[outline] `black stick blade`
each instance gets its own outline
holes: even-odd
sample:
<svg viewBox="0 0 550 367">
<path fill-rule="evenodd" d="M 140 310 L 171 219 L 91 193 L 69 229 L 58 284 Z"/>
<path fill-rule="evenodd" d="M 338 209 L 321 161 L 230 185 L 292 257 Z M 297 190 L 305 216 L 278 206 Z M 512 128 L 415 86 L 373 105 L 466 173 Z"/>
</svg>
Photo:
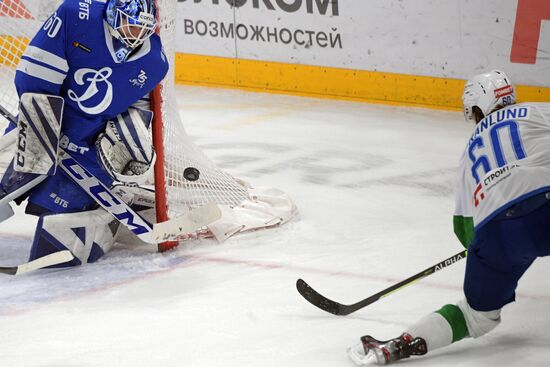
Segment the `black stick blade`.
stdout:
<svg viewBox="0 0 550 367">
<path fill-rule="evenodd" d="M 296 283 L 296 287 L 299 293 L 309 302 L 313 305 L 325 311 L 335 315 L 345 315 L 348 313 L 342 313 L 341 304 L 337 302 L 331 300 L 321 295 L 303 280 L 299 278 Z"/>
<path fill-rule="evenodd" d="M 16 266 L 12 267 L 0 267 L 0 274 L 3 274 L 14 275 L 17 273 L 18 267 Z"/>
<path fill-rule="evenodd" d="M 331 300 L 323 296 L 316 291 L 303 280 L 298 278 L 296 285 L 298 292 L 308 301 L 315 306 L 327 312 L 337 315 L 348 315 L 369 305 L 392 293 L 432 274 L 453 264 L 467 256 L 467 249 L 428 268 L 375 294 L 355 303 L 348 305 L 342 304 Z"/>
</svg>

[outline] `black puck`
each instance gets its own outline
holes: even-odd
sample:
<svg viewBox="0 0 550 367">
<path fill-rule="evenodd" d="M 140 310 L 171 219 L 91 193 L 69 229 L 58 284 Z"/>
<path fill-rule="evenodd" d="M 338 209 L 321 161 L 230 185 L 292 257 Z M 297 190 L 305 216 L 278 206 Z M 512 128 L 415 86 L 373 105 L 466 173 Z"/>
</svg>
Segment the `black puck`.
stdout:
<svg viewBox="0 0 550 367">
<path fill-rule="evenodd" d="M 196 168 L 192 167 L 186 167 L 183 174 L 185 179 L 189 181 L 194 181 L 198 180 L 200 175 L 200 171 Z"/>
</svg>

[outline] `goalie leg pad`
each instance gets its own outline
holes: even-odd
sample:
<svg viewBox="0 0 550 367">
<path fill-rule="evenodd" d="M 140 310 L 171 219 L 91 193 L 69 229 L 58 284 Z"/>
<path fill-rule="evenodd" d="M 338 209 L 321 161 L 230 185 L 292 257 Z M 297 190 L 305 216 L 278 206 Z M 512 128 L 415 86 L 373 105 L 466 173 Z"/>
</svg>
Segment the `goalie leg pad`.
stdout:
<svg viewBox="0 0 550 367">
<path fill-rule="evenodd" d="M 21 97 L 18 120 L 18 134 L 16 146 L 16 152 L 14 160 L 14 169 L 19 172 L 52 175 L 55 173 L 59 143 L 62 117 L 64 101 L 62 97 L 33 93 L 25 93 Z"/>
<path fill-rule="evenodd" d="M 10 217 L 12 213 L 8 203 L 13 200 L 20 202 L 28 195 L 29 191 L 45 179 L 49 175 L 53 175 L 56 169 L 59 138 L 64 100 L 60 97 L 29 93 L 25 93 L 21 97 L 17 129 L 9 131 L 0 140 L 0 173 L 2 177 L 0 184 L 0 222 Z"/>
<path fill-rule="evenodd" d="M 8 204 L 10 201 L 14 200 L 18 203 L 25 199 L 31 189 L 43 181 L 48 176 L 29 173 L 16 172 L 10 164 L 2 179 L 0 182 L 0 205 Z"/>
<path fill-rule="evenodd" d="M 76 213 L 56 214 L 48 214 L 40 216 L 33 241 L 29 262 L 58 251 L 69 250 L 76 257 L 71 261 L 54 267 L 65 267 L 95 262 L 111 249 L 115 241 L 115 236 L 119 223 L 113 220 L 112 216 L 101 208 L 96 210 Z"/>
<path fill-rule="evenodd" d="M 0 138 L 0 174 L 2 178 L 0 182 L 0 222 L 10 217 L 12 212 L 8 203 L 13 200 L 21 201 L 27 196 L 29 191 L 45 179 L 47 175 L 54 175 L 57 161 L 57 153 L 61 123 L 63 104 L 63 98 L 39 94 L 25 93 L 21 98 L 20 109 L 17 129 L 12 129 Z"/>
<path fill-rule="evenodd" d="M 0 139 L 0 174 L 2 174 L 2 178 L 0 181 L 0 222 L 10 217 L 13 213 L 9 204 L 13 200 L 19 202 L 25 199 L 31 189 L 43 181 L 47 176 L 38 174 L 18 172 L 14 170 L 13 157 L 13 151 L 15 143 L 15 138 L 17 134 L 17 130 L 13 130 Z"/>
</svg>

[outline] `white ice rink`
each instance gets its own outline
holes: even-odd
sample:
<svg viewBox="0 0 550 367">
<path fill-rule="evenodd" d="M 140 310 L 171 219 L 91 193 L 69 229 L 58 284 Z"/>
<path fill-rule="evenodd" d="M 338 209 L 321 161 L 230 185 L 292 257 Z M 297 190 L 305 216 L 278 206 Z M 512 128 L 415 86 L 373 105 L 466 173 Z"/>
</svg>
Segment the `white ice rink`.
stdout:
<svg viewBox="0 0 550 367">
<path fill-rule="evenodd" d="M 190 242 L 167 254 L 150 253 L 128 247 L 113 250 L 98 263 L 67 270 L 43 271 L 19 277 L 0 277 L 0 367 L 155 367 L 352 367 L 345 350 L 366 333 L 382 339 L 397 336 L 408 325 L 429 312 L 460 299 L 465 260 L 393 294 L 349 316 L 339 317 L 323 312 L 306 302 L 295 290 L 296 278 L 303 278 L 324 295 L 344 303 L 354 303 L 459 252 L 462 248 L 452 231 L 454 169 L 472 127 L 465 123 L 461 113 L 200 88 L 178 87 L 178 99 L 182 117 L 193 140 L 223 169 L 256 185 L 270 185 L 284 190 L 295 200 L 301 215 L 283 227 L 241 235 L 221 244 L 210 241 Z M 503 323 L 492 333 L 477 340 L 466 340 L 424 357 L 406 361 L 402 366 L 550 366 L 550 261 L 539 259 L 520 282 L 516 302 L 503 310 Z M 0 225 L 0 264 L 10 265 L 25 261 L 36 220 L 20 215 Z"/>
</svg>

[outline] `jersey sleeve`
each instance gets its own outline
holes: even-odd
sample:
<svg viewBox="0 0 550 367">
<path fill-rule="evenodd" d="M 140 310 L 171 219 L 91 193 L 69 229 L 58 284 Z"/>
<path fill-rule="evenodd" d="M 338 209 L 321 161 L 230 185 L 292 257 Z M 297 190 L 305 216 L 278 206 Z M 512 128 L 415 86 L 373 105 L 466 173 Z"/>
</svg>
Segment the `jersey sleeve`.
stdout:
<svg viewBox="0 0 550 367">
<path fill-rule="evenodd" d="M 474 236 L 473 206 L 472 197 L 472 190 L 470 184 L 467 182 L 465 160 L 467 157 L 465 151 L 461 158 L 459 167 L 457 174 L 455 188 L 455 210 L 453 218 L 453 227 L 455 235 L 466 249 L 472 241 Z"/>
<path fill-rule="evenodd" d="M 550 124 L 550 103 L 537 103 L 536 105 L 543 118 L 547 124 Z"/>
<path fill-rule="evenodd" d="M 69 22 L 69 11 L 65 4 L 69 2 L 64 2 L 44 23 L 38 32 L 32 40 L 22 56 L 16 70 L 15 83 L 17 91 L 19 96 L 27 92 L 51 94 L 56 95 L 60 94 L 61 87 L 67 75 L 69 69 L 66 56 L 67 26 Z"/>
</svg>

